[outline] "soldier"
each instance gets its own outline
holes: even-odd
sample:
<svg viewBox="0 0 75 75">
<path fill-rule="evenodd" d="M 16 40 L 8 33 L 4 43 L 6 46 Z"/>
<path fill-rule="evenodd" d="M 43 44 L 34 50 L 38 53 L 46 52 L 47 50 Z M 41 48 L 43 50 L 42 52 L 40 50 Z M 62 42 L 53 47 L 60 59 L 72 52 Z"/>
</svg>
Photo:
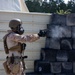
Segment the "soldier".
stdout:
<svg viewBox="0 0 75 75">
<path fill-rule="evenodd" d="M 41 37 L 44 37 L 45 36 L 45 32 L 43 31 L 41 31 L 37 34 L 27 35 L 23 35 L 24 31 L 23 27 L 22 26 L 22 21 L 19 19 L 14 19 L 9 22 L 9 27 L 12 29 L 9 31 L 8 32 L 3 38 L 4 44 L 5 52 L 7 55 L 6 60 L 3 64 L 5 70 L 7 75 L 26 75 L 24 74 L 25 68 L 25 64 L 23 58 L 24 60 L 24 55 L 23 54 L 26 46 L 25 42 L 33 42 L 37 40 Z"/>
</svg>

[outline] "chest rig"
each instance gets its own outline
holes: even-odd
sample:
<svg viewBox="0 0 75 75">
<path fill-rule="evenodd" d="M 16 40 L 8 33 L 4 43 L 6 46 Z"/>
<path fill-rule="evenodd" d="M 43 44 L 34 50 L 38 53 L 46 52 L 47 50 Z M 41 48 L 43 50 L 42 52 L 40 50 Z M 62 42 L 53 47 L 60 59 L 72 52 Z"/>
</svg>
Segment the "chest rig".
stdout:
<svg viewBox="0 0 75 75">
<path fill-rule="evenodd" d="M 20 44 L 22 43 L 19 43 L 15 46 L 14 46 L 9 49 L 7 45 L 7 36 L 11 34 L 12 33 L 9 33 L 5 35 L 3 39 L 4 47 L 5 53 L 8 54 L 9 54 L 9 51 L 19 51 L 17 52 L 22 53 L 23 49 L 24 51 L 26 47 L 26 44 L 24 43 Z"/>
</svg>

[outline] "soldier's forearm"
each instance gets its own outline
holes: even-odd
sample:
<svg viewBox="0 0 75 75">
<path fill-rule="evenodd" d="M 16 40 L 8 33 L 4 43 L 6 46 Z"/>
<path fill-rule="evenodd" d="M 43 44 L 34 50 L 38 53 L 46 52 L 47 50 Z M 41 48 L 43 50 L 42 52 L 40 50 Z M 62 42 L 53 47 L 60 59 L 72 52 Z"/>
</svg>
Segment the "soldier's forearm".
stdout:
<svg viewBox="0 0 75 75">
<path fill-rule="evenodd" d="M 27 41 L 32 42 L 33 42 L 39 39 L 40 37 L 39 38 L 38 34 L 34 34 L 32 35 L 31 35 L 29 40 Z"/>
</svg>

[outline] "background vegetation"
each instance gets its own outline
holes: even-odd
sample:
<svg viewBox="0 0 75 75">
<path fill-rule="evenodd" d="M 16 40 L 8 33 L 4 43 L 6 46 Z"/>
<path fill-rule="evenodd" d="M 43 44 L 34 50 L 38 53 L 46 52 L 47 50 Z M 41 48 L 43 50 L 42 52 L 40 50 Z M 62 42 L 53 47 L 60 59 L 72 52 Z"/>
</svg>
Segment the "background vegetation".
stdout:
<svg viewBox="0 0 75 75">
<path fill-rule="evenodd" d="M 71 13 L 75 13 L 75 4 L 74 0 L 73 0 L 68 1 L 67 5 L 63 0 L 59 0 L 59 2 L 56 0 L 57 1 L 53 0 L 49 0 L 49 2 L 44 1 L 40 2 L 38 1 L 40 0 L 36 0 L 30 1 L 32 0 L 27 0 L 25 1 L 28 8 L 30 12 L 35 12 L 48 13 L 55 13 L 64 14 Z"/>
</svg>

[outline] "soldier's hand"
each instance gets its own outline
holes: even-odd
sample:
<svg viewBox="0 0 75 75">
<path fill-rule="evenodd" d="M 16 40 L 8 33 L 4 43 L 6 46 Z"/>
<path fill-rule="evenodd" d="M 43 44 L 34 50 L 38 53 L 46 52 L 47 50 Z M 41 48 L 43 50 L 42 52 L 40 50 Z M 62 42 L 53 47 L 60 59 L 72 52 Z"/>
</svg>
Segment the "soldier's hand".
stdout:
<svg viewBox="0 0 75 75">
<path fill-rule="evenodd" d="M 44 30 L 40 30 L 38 34 L 40 37 L 45 37 L 47 33 L 47 30 L 45 28 Z"/>
</svg>

